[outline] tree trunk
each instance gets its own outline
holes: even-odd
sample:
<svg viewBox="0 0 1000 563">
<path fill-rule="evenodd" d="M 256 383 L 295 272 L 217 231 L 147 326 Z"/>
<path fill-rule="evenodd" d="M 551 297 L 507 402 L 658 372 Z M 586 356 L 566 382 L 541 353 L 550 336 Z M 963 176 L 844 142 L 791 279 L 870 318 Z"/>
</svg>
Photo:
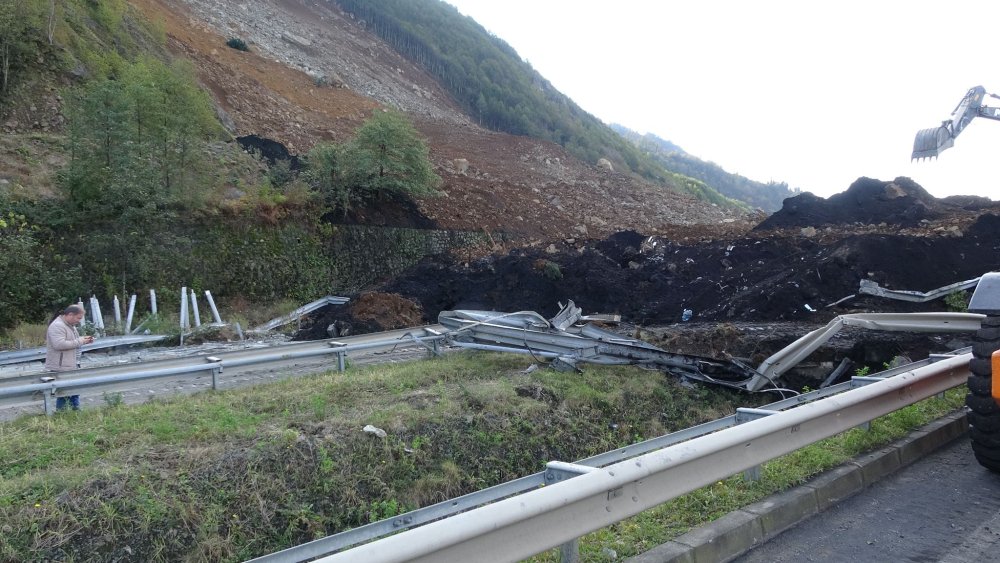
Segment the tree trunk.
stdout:
<svg viewBox="0 0 1000 563">
<path fill-rule="evenodd" d="M 53 38 L 55 23 L 55 0 L 50 0 L 50 11 L 47 29 L 48 40 L 50 45 L 54 44 L 53 43 Z"/>
<path fill-rule="evenodd" d="M 2 72 L 2 85 L 0 85 L 0 92 L 6 93 L 8 85 L 9 70 L 10 62 L 10 44 L 3 40 L 0 44 L 0 72 Z"/>
</svg>

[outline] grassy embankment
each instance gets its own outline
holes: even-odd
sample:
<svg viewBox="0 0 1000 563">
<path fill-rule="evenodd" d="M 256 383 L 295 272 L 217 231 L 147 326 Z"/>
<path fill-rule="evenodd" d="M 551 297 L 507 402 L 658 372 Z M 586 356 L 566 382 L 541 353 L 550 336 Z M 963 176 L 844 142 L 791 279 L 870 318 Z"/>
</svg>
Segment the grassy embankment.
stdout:
<svg viewBox="0 0 1000 563">
<path fill-rule="evenodd" d="M 128 407 L 109 397 L 105 408 L 50 417 L 28 416 L 0 427 L 0 560 L 243 560 L 539 471 L 549 459 L 571 461 L 728 414 L 737 406 L 752 406 L 768 400 L 705 387 L 684 388 L 672 377 L 631 367 L 589 367 L 581 374 L 539 370 L 524 374 L 531 358 L 490 354 L 455 354 L 439 360 L 377 366 Z M 582 542 L 583 559 L 593 561 L 638 553 L 728 511 L 798 483 L 861 452 L 871 450 L 962 404 L 959 390 L 874 421 L 871 431 L 853 430 L 765 465 L 761 482 L 745 483 L 739 475 L 587 536 Z M 361 430 L 368 423 L 387 431 L 383 440 Z M 536 558 L 553 562 L 558 556 L 551 551 Z"/>
</svg>

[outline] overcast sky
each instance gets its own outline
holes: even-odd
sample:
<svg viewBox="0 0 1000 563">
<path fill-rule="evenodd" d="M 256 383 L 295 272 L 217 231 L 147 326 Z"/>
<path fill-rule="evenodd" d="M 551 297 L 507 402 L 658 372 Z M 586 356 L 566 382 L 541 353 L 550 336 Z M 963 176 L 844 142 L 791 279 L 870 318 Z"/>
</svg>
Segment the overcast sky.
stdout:
<svg viewBox="0 0 1000 563">
<path fill-rule="evenodd" d="M 1000 4 L 981 1 L 944 1 L 840 0 L 836 2 L 704 0 L 445 0 L 507 42 L 554 86 L 605 123 L 615 122 L 642 133 L 650 132 L 675 143 L 691 154 L 758 181 L 782 181 L 824 197 L 846 190 L 859 176 L 887 180 L 906 175 L 938 197 L 965 193 L 1000 199 L 1000 123 L 977 117 L 939 159 L 910 163 L 914 135 L 920 129 L 935 127 L 947 118 L 969 88 L 982 84 L 988 92 L 1000 93 L 1000 25 L 996 24 Z M 1000 100 L 987 98 L 988 105 L 1000 106 Z"/>
</svg>

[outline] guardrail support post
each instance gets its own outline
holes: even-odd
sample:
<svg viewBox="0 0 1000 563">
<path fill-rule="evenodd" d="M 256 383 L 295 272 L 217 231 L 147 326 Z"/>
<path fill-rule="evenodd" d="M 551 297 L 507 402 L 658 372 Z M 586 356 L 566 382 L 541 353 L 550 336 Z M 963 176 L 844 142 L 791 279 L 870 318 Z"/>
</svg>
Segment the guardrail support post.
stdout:
<svg viewBox="0 0 1000 563">
<path fill-rule="evenodd" d="M 53 416 L 55 411 L 54 406 L 54 401 L 55 397 L 54 390 L 48 390 L 43 393 L 43 397 L 44 411 L 47 416 Z"/>
<path fill-rule="evenodd" d="M 851 389 L 853 389 L 876 383 L 885 379 L 885 377 L 873 376 L 855 376 L 851 378 Z M 865 431 L 871 431 L 871 421 L 868 421 L 857 426 L 856 428 Z M 941 395 L 943 398 L 943 393 Z"/>
<path fill-rule="evenodd" d="M 579 550 L 579 538 L 574 538 L 560 546 L 560 563 L 577 563 L 580 561 Z"/>
<path fill-rule="evenodd" d="M 776 414 L 779 411 L 751 408 L 737 408 L 735 419 L 735 424 L 739 425 L 750 421 Z M 761 479 L 762 469 L 762 465 L 756 465 L 744 471 L 744 480 L 748 482 L 758 481 Z"/>
<path fill-rule="evenodd" d="M 337 351 L 338 363 L 338 371 L 343 373 L 346 369 L 346 352 L 342 351 Z"/>
<path fill-rule="evenodd" d="M 205 360 L 211 363 L 215 362 L 219 362 L 218 366 L 212 369 L 212 389 L 217 391 L 218 385 L 218 377 L 222 370 L 221 359 L 213 356 L 209 356 Z"/>
<path fill-rule="evenodd" d="M 575 477 L 596 470 L 597 468 L 583 465 L 558 461 L 551 461 L 546 464 L 545 477 L 546 483 L 550 484 Z M 575 538 L 566 542 L 560 546 L 560 559 L 561 563 L 579 563 L 580 559 L 579 554 L 579 538 Z"/>
<path fill-rule="evenodd" d="M 437 357 L 441 355 L 440 348 L 438 339 L 431 342 L 430 357 Z"/>
</svg>

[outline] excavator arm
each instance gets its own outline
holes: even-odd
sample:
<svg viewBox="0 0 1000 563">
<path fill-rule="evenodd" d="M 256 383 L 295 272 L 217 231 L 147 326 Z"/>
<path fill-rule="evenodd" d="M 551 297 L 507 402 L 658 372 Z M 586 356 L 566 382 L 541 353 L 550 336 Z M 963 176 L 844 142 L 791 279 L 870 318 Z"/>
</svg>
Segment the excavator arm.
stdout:
<svg viewBox="0 0 1000 563">
<path fill-rule="evenodd" d="M 918 159 L 936 157 L 944 150 L 953 146 L 955 139 L 975 117 L 982 117 L 995 120 L 1000 120 L 1000 108 L 986 106 L 981 103 L 986 95 L 1000 100 L 1000 96 L 986 92 L 982 85 L 970 89 L 951 114 L 951 119 L 943 121 L 940 127 L 921 130 L 916 135 L 911 159 Z"/>
</svg>

